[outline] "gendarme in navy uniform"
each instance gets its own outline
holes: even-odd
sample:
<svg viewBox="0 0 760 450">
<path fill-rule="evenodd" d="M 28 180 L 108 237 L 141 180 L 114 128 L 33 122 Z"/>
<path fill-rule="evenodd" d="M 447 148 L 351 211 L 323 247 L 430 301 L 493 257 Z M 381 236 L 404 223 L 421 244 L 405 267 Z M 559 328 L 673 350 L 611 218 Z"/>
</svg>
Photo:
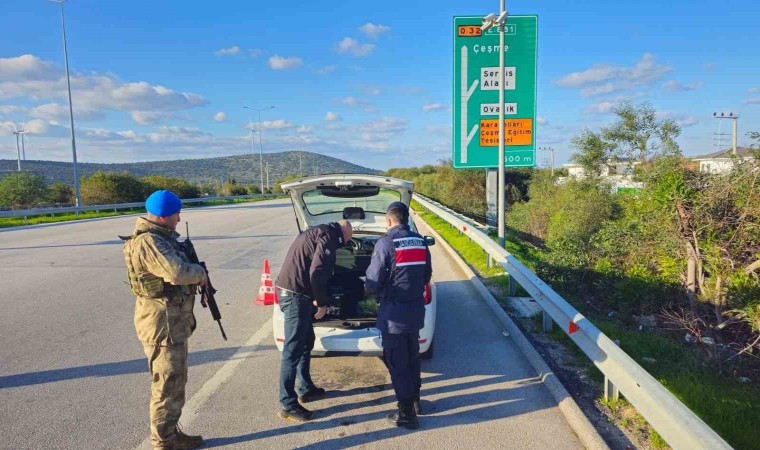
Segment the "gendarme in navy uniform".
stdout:
<svg viewBox="0 0 760 450">
<path fill-rule="evenodd" d="M 366 273 L 365 290 L 380 301 L 376 327 L 382 332 L 383 357 L 389 371 L 398 402 L 398 412 L 389 415 L 388 419 L 398 426 L 417 429 L 421 383 L 419 352 L 419 332 L 424 326 L 425 307 L 424 300 L 424 287 L 432 278 L 431 256 L 422 236 L 410 230 L 408 208 L 403 202 L 393 202 L 386 211 L 386 224 L 388 231 L 375 245 L 370 265 Z"/>
</svg>

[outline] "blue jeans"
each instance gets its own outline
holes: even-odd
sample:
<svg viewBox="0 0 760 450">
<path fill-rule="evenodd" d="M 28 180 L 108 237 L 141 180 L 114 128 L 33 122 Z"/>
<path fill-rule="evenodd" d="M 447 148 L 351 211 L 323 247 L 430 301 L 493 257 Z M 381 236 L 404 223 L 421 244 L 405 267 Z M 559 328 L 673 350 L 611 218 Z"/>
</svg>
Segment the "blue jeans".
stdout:
<svg viewBox="0 0 760 450">
<path fill-rule="evenodd" d="M 385 364 L 389 371 L 397 400 L 402 403 L 409 403 L 420 396 L 421 384 L 421 371 L 419 355 L 419 333 L 392 334 L 383 332 L 382 337 L 383 355 Z"/>
<path fill-rule="evenodd" d="M 309 298 L 294 293 L 290 295 L 280 295 L 279 307 L 284 314 L 284 344 L 281 361 L 280 372 L 280 403 L 282 408 L 289 409 L 297 405 L 299 396 L 315 387 L 310 375 L 310 366 L 311 352 L 314 346 L 315 336 L 312 324 L 316 309 Z M 298 383 L 298 394 L 295 389 L 296 379 Z"/>
</svg>

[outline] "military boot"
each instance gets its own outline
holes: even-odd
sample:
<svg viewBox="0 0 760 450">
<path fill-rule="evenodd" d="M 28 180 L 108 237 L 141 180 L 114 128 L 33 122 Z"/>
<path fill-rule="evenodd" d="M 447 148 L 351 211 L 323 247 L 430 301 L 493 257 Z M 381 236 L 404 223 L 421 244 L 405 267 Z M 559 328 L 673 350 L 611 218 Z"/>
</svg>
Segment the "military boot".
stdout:
<svg viewBox="0 0 760 450">
<path fill-rule="evenodd" d="M 174 437 L 169 441 L 153 448 L 156 450 L 191 450 L 200 447 L 204 442 L 201 436 L 190 436 L 183 433 L 179 426 L 176 427 Z"/>
<path fill-rule="evenodd" d="M 398 412 L 389 414 L 386 419 L 397 426 L 404 427 L 408 429 L 417 429 L 419 426 L 419 421 L 415 411 L 413 402 L 398 402 Z"/>
</svg>

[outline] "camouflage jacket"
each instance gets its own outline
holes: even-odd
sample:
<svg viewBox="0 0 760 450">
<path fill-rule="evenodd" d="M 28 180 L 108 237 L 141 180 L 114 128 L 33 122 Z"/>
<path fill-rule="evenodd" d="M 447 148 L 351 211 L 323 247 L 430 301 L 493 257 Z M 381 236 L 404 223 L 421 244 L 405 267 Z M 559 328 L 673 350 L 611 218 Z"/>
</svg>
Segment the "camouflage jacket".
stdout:
<svg viewBox="0 0 760 450">
<path fill-rule="evenodd" d="M 134 323 L 138 337 L 142 344 L 168 346 L 184 343 L 194 330 L 196 323 L 193 311 L 196 285 L 204 279 L 206 273 L 201 265 L 190 263 L 180 247 L 177 233 L 153 223 L 142 217 L 137 219 L 135 229 L 130 238 L 126 238 L 123 248 L 131 290 L 136 297 Z"/>
</svg>

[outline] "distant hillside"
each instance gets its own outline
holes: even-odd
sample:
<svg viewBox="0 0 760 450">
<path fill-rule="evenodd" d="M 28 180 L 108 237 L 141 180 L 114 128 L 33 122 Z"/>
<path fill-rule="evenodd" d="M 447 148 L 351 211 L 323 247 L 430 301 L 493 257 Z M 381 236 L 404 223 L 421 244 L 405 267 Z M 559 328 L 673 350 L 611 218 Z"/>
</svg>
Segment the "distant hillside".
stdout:
<svg viewBox="0 0 760 450">
<path fill-rule="evenodd" d="M 98 171 L 121 172 L 126 171 L 136 176 L 161 175 L 179 177 L 195 183 L 224 181 L 228 178 L 233 178 L 239 183 L 260 183 L 260 160 L 258 155 L 239 155 L 213 158 L 109 164 L 99 163 L 78 163 L 79 176 L 89 176 Z M 299 152 L 302 162 L 302 172 L 306 175 L 320 174 L 335 173 L 359 173 L 376 174 L 380 171 L 356 165 L 336 158 L 314 153 L 289 151 L 291 152 L 269 153 L 263 155 L 264 165 L 269 164 L 269 178 L 270 184 L 281 178 L 291 175 L 299 175 Z M 73 178 L 73 168 L 71 162 L 39 161 L 22 161 L 22 168 L 44 177 L 48 183 L 60 181 L 71 185 Z M 0 177 L 17 169 L 17 160 L 0 160 Z"/>
</svg>

